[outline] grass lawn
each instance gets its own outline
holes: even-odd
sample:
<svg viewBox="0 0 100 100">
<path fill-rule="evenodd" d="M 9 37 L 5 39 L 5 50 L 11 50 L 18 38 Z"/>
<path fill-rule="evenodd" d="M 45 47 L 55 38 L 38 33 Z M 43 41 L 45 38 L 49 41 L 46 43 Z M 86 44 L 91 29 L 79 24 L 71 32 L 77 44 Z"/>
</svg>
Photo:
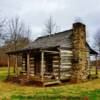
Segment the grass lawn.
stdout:
<svg viewBox="0 0 100 100">
<path fill-rule="evenodd" d="M 3 98 L 3 100 L 96 100 L 100 100 L 100 79 L 97 79 L 89 81 L 84 83 L 77 84 L 73 84 L 63 83 L 65 84 L 60 86 L 44 87 L 27 86 L 22 86 L 17 84 L 8 82 L 4 82 L 5 79 L 7 74 L 7 69 L 5 68 L 0 68 L 0 96 L 0 100 L 2 100 L 1 98 Z M 87 97 L 90 99 L 81 99 L 83 98 L 87 98 Z"/>
</svg>

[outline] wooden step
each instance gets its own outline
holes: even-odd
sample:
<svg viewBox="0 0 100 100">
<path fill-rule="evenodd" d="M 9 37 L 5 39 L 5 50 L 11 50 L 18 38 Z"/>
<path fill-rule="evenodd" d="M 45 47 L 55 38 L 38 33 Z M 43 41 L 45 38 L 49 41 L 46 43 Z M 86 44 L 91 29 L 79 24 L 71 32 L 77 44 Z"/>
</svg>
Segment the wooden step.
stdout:
<svg viewBox="0 0 100 100">
<path fill-rule="evenodd" d="M 43 83 L 43 86 L 48 86 L 61 84 L 61 82 L 59 81 L 50 81 L 52 82 L 47 82 Z"/>
</svg>

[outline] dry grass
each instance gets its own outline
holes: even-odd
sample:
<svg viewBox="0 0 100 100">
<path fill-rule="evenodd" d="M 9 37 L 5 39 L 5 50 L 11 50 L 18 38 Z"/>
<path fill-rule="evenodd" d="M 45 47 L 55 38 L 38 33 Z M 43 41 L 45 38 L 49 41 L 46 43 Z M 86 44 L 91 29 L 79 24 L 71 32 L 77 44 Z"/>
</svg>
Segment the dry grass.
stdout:
<svg viewBox="0 0 100 100">
<path fill-rule="evenodd" d="M 0 96 L 5 97 L 9 97 L 10 99 L 11 95 L 13 97 L 15 96 L 17 98 L 16 96 L 19 96 L 17 97 L 22 98 L 21 96 L 29 97 L 31 98 L 33 95 L 33 97 L 36 96 L 73 96 L 71 97 L 86 95 L 85 93 L 93 93 L 91 92 L 95 93 L 94 91 L 98 90 L 100 94 L 100 79 L 97 79 L 89 81 L 84 83 L 76 84 L 72 84 L 64 83 L 66 84 L 59 86 L 47 87 L 43 87 L 27 86 L 21 86 L 17 84 L 8 82 L 6 82 L 2 81 L 6 78 L 7 72 L 6 68 L 0 68 L 1 72 L 0 70 Z M 15 100 L 25 100 L 23 99 L 12 99 Z M 33 100 L 33 99 L 24 99 L 27 100 Z M 96 95 L 100 95 L 98 93 L 98 91 Z M 56 99 L 59 100 L 61 99 Z M 95 100 L 97 99 L 92 99 Z M 99 98 L 98 100 L 100 100 Z"/>
</svg>

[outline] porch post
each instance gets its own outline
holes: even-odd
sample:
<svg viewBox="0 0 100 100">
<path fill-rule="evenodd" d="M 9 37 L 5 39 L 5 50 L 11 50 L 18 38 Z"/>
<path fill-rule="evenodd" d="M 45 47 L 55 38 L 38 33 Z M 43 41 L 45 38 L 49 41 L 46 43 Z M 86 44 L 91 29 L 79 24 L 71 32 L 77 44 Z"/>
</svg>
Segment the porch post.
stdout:
<svg viewBox="0 0 100 100">
<path fill-rule="evenodd" d="M 41 76 L 43 82 L 44 76 L 44 52 L 42 50 L 41 55 Z"/>
<path fill-rule="evenodd" d="M 16 59 L 15 68 L 16 76 L 18 76 L 18 55 L 16 53 Z"/>
<path fill-rule="evenodd" d="M 30 55 L 31 54 L 27 53 L 27 75 L 29 78 L 30 70 Z"/>
<path fill-rule="evenodd" d="M 98 75 L 98 71 L 97 67 L 98 67 L 97 55 L 96 56 L 96 75 Z"/>
<path fill-rule="evenodd" d="M 10 55 L 8 53 L 8 77 L 10 74 Z"/>
<path fill-rule="evenodd" d="M 90 57 L 92 55 L 89 55 L 88 60 L 88 65 L 89 77 L 91 74 L 91 68 Z"/>
<path fill-rule="evenodd" d="M 60 75 L 61 77 L 60 72 L 60 67 L 61 61 L 60 63 L 61 58 L 60 60 L 60 54 L 59 56 L 59 71 L 58 75 L 59 73 L 58 78 L 59 82 L 60 80 Z"/>
</svg>

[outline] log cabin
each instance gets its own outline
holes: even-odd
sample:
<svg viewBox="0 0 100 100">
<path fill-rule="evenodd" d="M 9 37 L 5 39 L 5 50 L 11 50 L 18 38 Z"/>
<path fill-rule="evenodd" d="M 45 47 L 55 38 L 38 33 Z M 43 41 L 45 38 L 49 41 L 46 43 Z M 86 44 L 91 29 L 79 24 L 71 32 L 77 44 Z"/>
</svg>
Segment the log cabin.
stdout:
<svg viewBox="0 0 100 100">
<path fill-rule="evenodd" d="M 31 81 L 33 85 L 34 83 L 36 84 L 38 83 L 43 85 L 44 86 L 50 84 L 59 84 L 65 80 L 68 80 L 73 83 L 81 82 L 86 81 L 89 75 L 89 65 L 90 61 L 89 59 L 91 54 L 93 55 L 97 55 L 97 52 L 92 49 L 86 41 L 86 27 L 83 23 L 79 22 L 73 23 L 72 28 L 72 29 L 57 33 L 40 37 L 35 40 L 35 41 L 28 45 L 26 47 L 19 50 L 13 51 L 9 51 L 7 52 L 8 58 L 8 79 L 11 79 L 11 77 L 15 78 L 22 83 L 26 81 Z M 10 56 L 14 56 L 12 55 L 16 56 L 16 60 L 15 67 L 16 70 L 14 76 L 10 75 Z M 18 65 L 18 61 L 19 55 L 22 59 L 21 60 L 21 66 L 19 69 Z"/>
</svg>

